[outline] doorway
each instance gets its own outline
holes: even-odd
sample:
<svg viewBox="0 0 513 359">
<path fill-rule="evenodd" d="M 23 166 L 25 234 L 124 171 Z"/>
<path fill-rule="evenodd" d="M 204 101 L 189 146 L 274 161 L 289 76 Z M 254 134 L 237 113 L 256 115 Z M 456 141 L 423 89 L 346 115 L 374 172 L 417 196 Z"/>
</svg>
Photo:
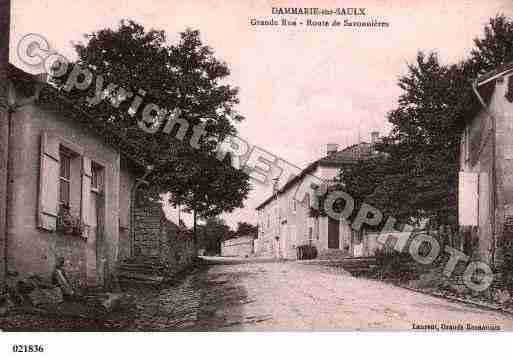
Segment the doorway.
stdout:
<svg viewBox="0 0 513 359">
<path fill-rule="evenodd" d="M 339 249 L 340 247 L 340 240 L 339 236 L 340 228 L 340 221 L 332 219 L 333 218 L 329 217 L 328 222 L 328 249 Z"/>
<path fill-rule="evenodd" d="M 90 196 L 90 205 L 89 207 L 90 213 L 89 217 L 90 223 L 89 233 L 86 244 L 86 270 L 87 286 L 102 286 L 104 283 L 104 271 L 105 261 L 102 255 L 103 212 L 103 197 L 101 193 L 93 189 Z"/>
</svg>

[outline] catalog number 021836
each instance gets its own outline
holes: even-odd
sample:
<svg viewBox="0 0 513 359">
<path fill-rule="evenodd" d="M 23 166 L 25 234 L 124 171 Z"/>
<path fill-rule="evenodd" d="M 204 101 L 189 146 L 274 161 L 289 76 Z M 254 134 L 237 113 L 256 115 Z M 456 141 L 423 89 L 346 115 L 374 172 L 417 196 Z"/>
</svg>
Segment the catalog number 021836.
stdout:
<svg viewBox="0 0 513 359">
<path fill-rule="evenodd" d="M 44 352 L 44 346 L 42 345 L 13 345 L 12 348 L 13 352 L 18 353 L 40 353 Z"/>
</svg>

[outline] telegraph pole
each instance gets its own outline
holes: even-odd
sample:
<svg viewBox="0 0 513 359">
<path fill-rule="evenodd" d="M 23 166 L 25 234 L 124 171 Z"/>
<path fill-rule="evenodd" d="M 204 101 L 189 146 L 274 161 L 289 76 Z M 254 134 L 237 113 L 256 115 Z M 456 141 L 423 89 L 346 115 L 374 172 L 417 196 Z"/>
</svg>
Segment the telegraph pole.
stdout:
<svg viewBox="0 0 513 359">
<path fill-rule="evenodd" d="M 273 193 L 275 201 L 275 205 L 277 206 L 277 222 L 276 233 L 275 237 L 277 248 L 278 253 L 277 254 L 278 258 L 281 257 L 281 245 L 280 240 L 281 230 L 281 224 L 280 209 L 278 200 L 279 184 L 278 185 L 279 178 L 277 177 L 272 179 L 273 183 Z"/>
</svg>

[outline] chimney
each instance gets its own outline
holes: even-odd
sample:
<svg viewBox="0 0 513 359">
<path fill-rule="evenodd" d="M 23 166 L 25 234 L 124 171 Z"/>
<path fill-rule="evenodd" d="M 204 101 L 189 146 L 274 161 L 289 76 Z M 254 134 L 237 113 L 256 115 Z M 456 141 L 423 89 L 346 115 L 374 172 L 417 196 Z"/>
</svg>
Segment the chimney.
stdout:
<svg viewBox="0 0 513 359">
<path fill-rule="evenodd" d="M 338 145 L 336 144 L 331 143 L 327 144 L 327 154 L 328 156 L 332 155 L 338 151 Z"/>
<path fill-rule="evenodd" d="M 371 144 L 373 145 L 377 143 L 379 139 L 379 133 L 378 131 L 375 131 L 371 132 Z"/>
<path fill-rule="evenodd" d="M 279 177 L 272 179 L 273 183 L 273 196 L 277 196 L 279 191 Z"/>
</svg>

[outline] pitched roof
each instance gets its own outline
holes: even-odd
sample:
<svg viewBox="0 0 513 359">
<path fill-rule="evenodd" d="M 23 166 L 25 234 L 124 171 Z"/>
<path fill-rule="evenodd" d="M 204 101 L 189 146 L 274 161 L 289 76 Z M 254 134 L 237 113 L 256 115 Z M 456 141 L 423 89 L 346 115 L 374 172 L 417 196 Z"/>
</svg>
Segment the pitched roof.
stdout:
<svg viewBox="0 0 513 359">
<path fill-rule="evenodd" d="M 495 82 L 498 78 L 511 72 L 513 72 L 513 61 L 500 66 L 477 77 L 472 84 L 476 85 L 477 97 L 479 101 L 474 101 L 466 110 L 461 122 L 460 132 L 462 132 L 467 124 L 481 111 L 483 110 L 481 100 L 488 106 L 495 90 Z"/>
<path fill-rule="evenodd" d="M 320 165 L 328 167 L 342 168 L 344 165 L 356 163 L 359 160 L 369 159 L 375 155 L 372 149 L 372 145 L 362 141 L 361 143 L 352 145 L 347 147 L 342 150 L 326 156 L 310 164 L 297 175 L 287 182 L 282 188 L 278 190 L 278 194 L 284 193 L 295 184 L 303 179 L 307 175 L 313 173 Z M 271 195 L 259 205 L 255 208 L 258 210 L 262 208 L 274 199 L 274 195 Z"/>
<path fill-rule="evenodd" d="M 488 82 L 493 80 L 494 78 L 505 74 L 513 71 L 513 62 L 509 62 L 500 66 L 495 69 L 484 74 L 480 76 L 476 79 L 478 86 L 480 86 Z"/>
<path fill-rule="evenodd" d="M 55 88 L 46 81 L 47 74 L 30 74 L 9 63 L 8 70 L 8 76 L 14 84 L 22 93 L 28 97 L 34 94 L 37 86 L 41 86 L 41 90 L 38 99 L 38 103 L 58 104 L 63 106 L 58 108 L 66 109 L 73 116 L 69 116 L 91 127 L 93 120 L 89 114 L 70 99 L 66 97 L 64 93 Z M 122 155 L 133 165 L 135 169 L 142 170 L 146 168 L 140 161 L 121 149 L 116 143 L 125 143 L 124 139 L 120 136 L 110 131 L 102 133 L 95 131 L 110 145 L 118 149 Z"/>
</svg>

